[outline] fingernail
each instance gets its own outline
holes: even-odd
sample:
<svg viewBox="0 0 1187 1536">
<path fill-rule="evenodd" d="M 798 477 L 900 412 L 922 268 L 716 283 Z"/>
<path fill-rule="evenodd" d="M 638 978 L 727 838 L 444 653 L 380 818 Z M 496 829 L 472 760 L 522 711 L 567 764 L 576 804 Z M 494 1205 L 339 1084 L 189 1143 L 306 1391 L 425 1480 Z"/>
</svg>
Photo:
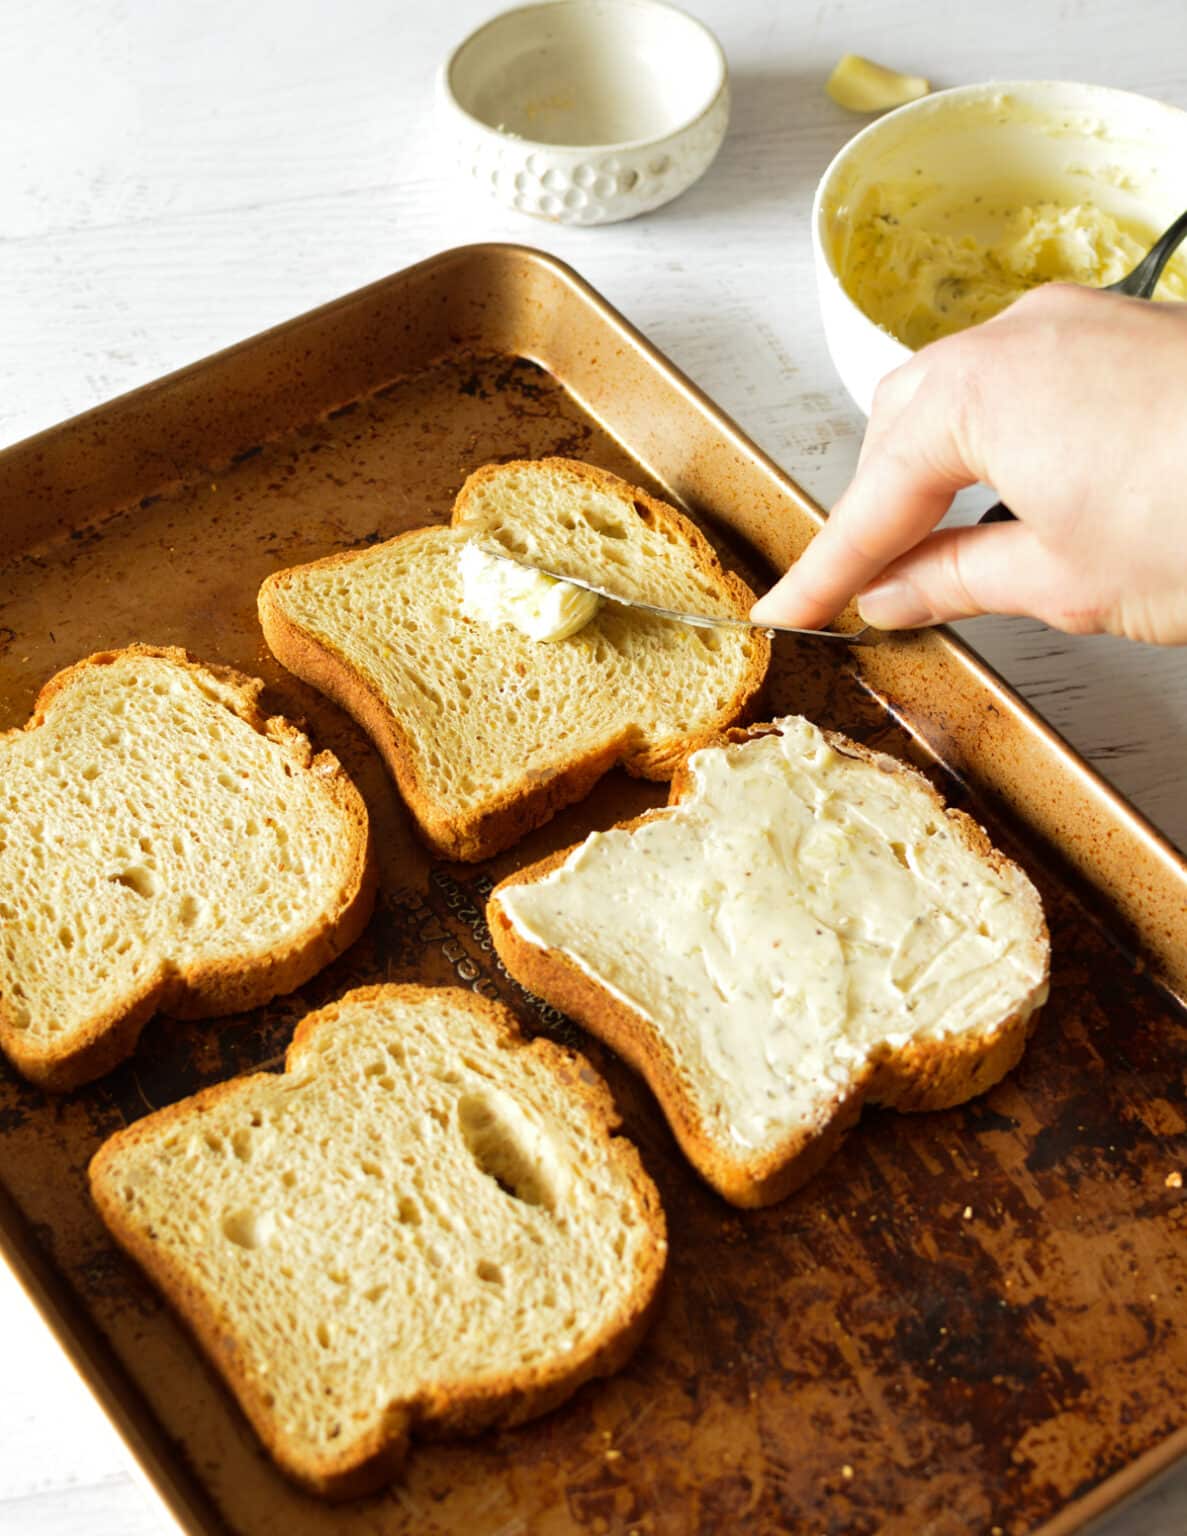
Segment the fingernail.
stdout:
<svg viewBox="0 0 1187 1536">
<path fill-rule="evenodd" d="M 934 622 L 934 615 L 913 585 L 907 580 L 895 578 L 871 587 L 858 597 L 858 611 L 864 621 L 880 629 L 901 629 L 926 625 Z"/>
</svg>

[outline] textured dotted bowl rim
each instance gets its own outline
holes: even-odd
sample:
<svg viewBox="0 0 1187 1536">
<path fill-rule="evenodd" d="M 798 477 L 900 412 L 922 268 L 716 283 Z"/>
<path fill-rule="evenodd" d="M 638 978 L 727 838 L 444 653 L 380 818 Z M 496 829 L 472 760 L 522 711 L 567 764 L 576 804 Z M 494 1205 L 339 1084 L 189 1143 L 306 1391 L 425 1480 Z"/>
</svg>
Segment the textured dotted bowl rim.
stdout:
<svg viewBox="0 0 1187 1536">
<path fill-rule="evenodd" d="M 540 151 L 554 156 L 577 158 L 613 152 L 629 152 L 663 146 L 680 137 L 696 126 L 715 108 L 728 85 L 728 68 L 724 51 L 714 32 L 701 20 L 666 0 L 527 0 L 527 2 L 498 12 L 467 34 L 447 55 L 438 72 L 438 91 L 441 98 L 469 127 L 484 137 L 504 145 L 523 146 L 525 152 Z M 674 15 L 709 42 L 715 64 L 714 82 L 702 105 L 659 135 L 576 145 L 533 139 L 499 130 L 480 119 L 463 106 L 453 90 L 451 75 L 457 59 L 480 35 L 502 24 L 512 15 L 563 6 L 604 12 L 611 6 L 622 9 L 663 11 Z"/>
</svg>

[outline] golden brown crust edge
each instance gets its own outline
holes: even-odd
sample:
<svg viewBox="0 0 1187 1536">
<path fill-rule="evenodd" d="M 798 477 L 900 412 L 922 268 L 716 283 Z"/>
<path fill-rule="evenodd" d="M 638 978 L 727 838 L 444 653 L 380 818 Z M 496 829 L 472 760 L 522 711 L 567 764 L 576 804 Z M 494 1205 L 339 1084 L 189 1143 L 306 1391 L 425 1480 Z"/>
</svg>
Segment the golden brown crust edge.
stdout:
<svg viewBox="0 0 1187 1536">
<path fill-rule="evenodd" d="M 597 753 L 571 758 L 559 764 L 546 779 L 538 779 L 525 789 L 502 794 L 478 812 L 458 819 L 443 815 L 423 787 L 401 723 L 348 658 L 333 647 L 313 638 L 289 618 L 277 593 L 287 572 L 281 571 L 266 579 L 257 600 L 260 622 L 269 648 L 285 668 L 332 700 L 361 725 L 378 750 L 426 844 L 438 857 L 463 862 L 479 862 L 509 847 L 561 809 L 583 798 L 622 756 L 629 740 L 629 732 L 608 743 Z M 317 567 L 351 561 L 359 553 L 352 551 L 311 563 Z M 416 530 L 388 542 L 394 544 L 424 531 Z"/>
<path fill-rule="evenodd" d="M 119 1181 L 114 1165 L 122 1148 L 166 1133 L 175 1124 L 239 1093 L 261 1073 L 220 1083 L 150 1115 L 112 1136 L 95 1153 L 88 1168 L 92 1199 L 115 1241 L 146 1273 L 190 1329 L 223 1378 L 265 1447 L 288 1477 L 304 1490 L 333 1501 L 354 1498 L 381 1488 L 400 1470 L 412 1435 L 425 1438 L 475 1434 L 489 1428 L 513 1426 L 556 1408 L 589 1380 L 619 1371 L 640 1343 L 658 1304 L 666 1257 L 666 1224 L 659 1196 L 632 1143 L 617 1132 L 619 1118 L 608 1088 L 581 1055 L 542 1039 L 526 1042 L 507 1009 L 462 989 L 381 983 L 356 989 L 300 1021 L 286 1055 L 285 1071 L 299 1067 L 303 1046 L 319 1028 L 330 1025 L 343 1007 L 398 994 L 408 1002 L 448 995 L 452 1001 L 490 1019 L 516 1049 L 530 1051 L 545 1063 L 587 1109 L 590 1125 L 640 1199 L 651 1238 L 638 1284 L 603 1332 L 575 1356 L 504 1376 L 468 1391 L 441 1392 L 390 1405 L 383 1421 L 369 1437 L 340 1453 L 310 1462 L 285 1438 L 265 1384 L 249 1368 L 217 1300 L 192 1283 L 180 1264 L 158 1250 L 148 1233 L 129 1223 L 111 1186 Z"/>
<path fill-rule="evenodd" d="M 355 718 L 373 740 L 429 848 L 444 859 L 477 863 L 505 850 L 567 806 L 583 799 L 605 773 L 619 763 L 633 776 L 669 780 L 689 755 L 731 726 L 751 719 L 770 664 L 770 641 L 757 631 L 754 655 L 747 671 L 718 723 L 706 731 L 639 749 L 630 729 L 595 752 L 563 759 L 549 775 L 495 797 L 481 810 L 456 818 L 443 814 L 423 787 L 401 723 L 350 660 L 335 648 L 311 636 L 288 617 L 279 594 L 289 573 L 338 566 L 425 533 L 416 528 L 378 546 L 342 552 L 270 575 L 260 587 L 257 610 L 266 641 L 279 662 L 300 679 L 318 689 Z M 557 467 L 629 496 L 650 520 L 677 531 L 699 568 L 723 584 L 741 616 L 747 614 L 755 596 L 741 578 L 723 570 L 706 538 L 687 517 L 617 476 L 578 461 L 555 457 L 483 466 L 469 476 L 456 497 L 450 527 L 465 523 L 467 502 L 484 480 L 514 468 Z"/>
<path fill-rule="evenodd" d="M 288 748 L 306 770 L 317 767 L 319 781 L 342 809 L 351 827 L 351 865 L 339 906 L 281 949 L 251 958 L 239 967 L 220 960 L 176 971 L 164 963 L 125 1004 L 95 1017 L 76 1035 L 68 1050 L 32 1050 L 8 1017 L 0 998 L 0 1047 L 24 1076 L 47 1091 L 66 1092 L 102 1076 L 132 1054 L 145 1024 L 159 1012 L 193 1019 L 247 1011 L 299 987 L 355 942 L 369 922 L 377 889 L 377 869 L 366 806 L 349 777 L 330 753 L 315 754 L 305 735 L 287 719 L 265 716 L 257 702 L 265 684 L 226 666 L 204 663 L 181 648 L 136 644 L 92 654 L 51 677 L 40 691 L 30 720 L 0 738 L 38 729 L 51 702 L 86 668 L 107 665 L 128 655 L 165 659 L 188 670 L 211 675 L 241 692 L 235 712 L 258 733 Z"/>
<path fill-rule="evenodd" d="M 539 881 L 561 866 L 580 844 L 574 844 L 505 878 L 494 888 L 485 911 L 496 951 L 515 980 L 583 1025 L 640 1072 L 658 1101 L 683 1152 L 701 1176 L 729 1202 L 746 1209 L 773 1204 L 799 1188 L 823 1166 L 858 1120 L 866 1102 L 907 1112 L 949 1109 L 989 1089 L 1016 1065 L 1038 1020 L 1041 1004 L 1012 1013 L 979 1034 L 946 1041 L 912 1042 L 899 1051 L 886 1051 L 834 1101 L 828 1120 L 815 1130 L 799 1130 L 754 1158 L 727 1158 L 707 1131 L 669 1049 L 647 1019 L 590 978 L 561 951 L 535 946 L 517 934 L 499 900 L 506 889 Z M 835 749 L 888 770 L 914 776 L 970 847 L 998 867 L 1017 867 L 993 847 L 983 829 L 965 813 L 948 807 L 927 779 L 904 762 L 868 749 L 837 732 L 823 733 Z M 778 727 L 760 724 L 749 730 L 729 730 L 711 744 L 724 746 L 772 733 Z M 674 806 L 691 788 L 691 775 L 683 770 L 672 784 L 668 807 Z M 627 832 L 667 813 L 659 809 L 620 824 Z M 1041 997 L 1050 972 L 1045 972 L 1035 995 Z M 1043 939 L 1049 937 L 1040 911 Z"/>
</svg>

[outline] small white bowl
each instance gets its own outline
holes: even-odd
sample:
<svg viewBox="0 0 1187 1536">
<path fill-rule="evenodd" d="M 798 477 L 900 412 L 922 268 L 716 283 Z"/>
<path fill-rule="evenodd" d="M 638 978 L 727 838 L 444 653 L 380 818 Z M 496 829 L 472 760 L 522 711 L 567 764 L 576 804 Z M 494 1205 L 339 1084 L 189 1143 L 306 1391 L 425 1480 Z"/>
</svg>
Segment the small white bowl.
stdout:
<svg viewBox="0 0 1187 1536">
<path fill-rule="evenodd" d="M 844 289 L 834 256 L 846 206 L 855 204 L 868 186 L 918 177 L 949 194 L 993 192 L 1017 205 L 1038 201 L 1093 204 L 1119 220 L 1146 226 L 1154 237 L 1184 210 L 1183 166 L 1187 163 L 1187 113 L 1149 98 L 1111 88 L 1076 83 L 1032 81 L 976 84 L 940 92 L 895 110 L 858 133 L 832 161 L 817 187 L 811 221 L 819 304 L 828 348 L 839 376 L 858 408 L 868 415 L 877 382 L 912 355 L 910 349 L 866 315 Z"/>
<path fill-rule="evenodd" d="M 547 0 L 501 13 L 468 36 L 445 61 L 439 77 L 439 95 L 456 157 L 464 170 L 502 202 L 525 213 L 566 224 L 599 224 L 635 217 L 677 197 L 703 174 L 719 150 L 729 118 L 729 90 L 725 58 L 715 37 L 701 22 L 660 0 Z"/>
</svg>

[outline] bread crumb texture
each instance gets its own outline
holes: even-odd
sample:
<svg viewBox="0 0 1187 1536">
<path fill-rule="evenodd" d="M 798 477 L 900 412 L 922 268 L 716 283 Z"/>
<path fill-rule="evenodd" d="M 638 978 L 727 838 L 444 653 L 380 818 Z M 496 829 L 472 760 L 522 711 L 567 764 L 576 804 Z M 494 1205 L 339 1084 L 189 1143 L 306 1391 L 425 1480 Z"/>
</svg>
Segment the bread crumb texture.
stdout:
<svg viewBox="0 0 1187 1536">
<path fill-rule="evenodd" d="M 264 718 L 256 703 L 263 684 L 225 669 L 201 666 L 180 651 L 135 647 L 90 657 L 50 680 L 27 727 L 0 735 L 0 1043 L 23 1073 L 51 1088 L 69 1087 L 98 1075 L 131 1051 L 142 1024 L 159 1008 L 192 1015 L 226 1013 L 257 1005 L 305 980 L 356 937 L 370 912 L 374 886 L 365 806 L 332 755 L 315 756 L 305 736 L 283 720 Z"/>
<path fill-rule="evenodd" d="M 473 539 L 559 573 L 588 579 L 626 597 L 712 615 L 745 617 L 754 596 L 744 582 L 723 570 L 707 541 L 686 517 L 616 477 L 575 461 L 552 459 L 487 466 L 469 477 L 457 498 L 450 527 L 417 530 L 380 545 L 274 574 L 260 590 L 260 617 L 269 643 L 280 662 L 351 710 L 373 736 L 430 846 L 448 857 L 476 860 L 497 852 L 583 794 L 616 762 L 642 777 L 669 779 L 694 747 L 744 717 L 765 676 L 771 648 L 762 633 L 692 628 L 604 602 L 592 620 L 572 636 L 545 645 L 507 626 L 465 616 L 460 553 Z"/>
<path fill-rule="evenodd" d="M 662 1209 L 632 1145 L 619 1135 L 610 1093 L 581 1058 L 546 1041 L 524 1042 L 506 1010 L 461 990 L 389 985 L 357 989 L 300 1024 L 282 1075 L 260 1074 L 214 1087 L 121 1131 L 100 1149 L 91 1165 L 92 1192 L 105 1222 L 195 1328 L 267 1445 L 287 1472 L 312 1491 L 341 1497 L 376 1486 L 397 1470 L 410 1431 L 463 1432 L 519 1421 L 557 1405 L 583 1381 L 620 1366 L 644 1331 L 667 1252 Z"/>
</svg>

